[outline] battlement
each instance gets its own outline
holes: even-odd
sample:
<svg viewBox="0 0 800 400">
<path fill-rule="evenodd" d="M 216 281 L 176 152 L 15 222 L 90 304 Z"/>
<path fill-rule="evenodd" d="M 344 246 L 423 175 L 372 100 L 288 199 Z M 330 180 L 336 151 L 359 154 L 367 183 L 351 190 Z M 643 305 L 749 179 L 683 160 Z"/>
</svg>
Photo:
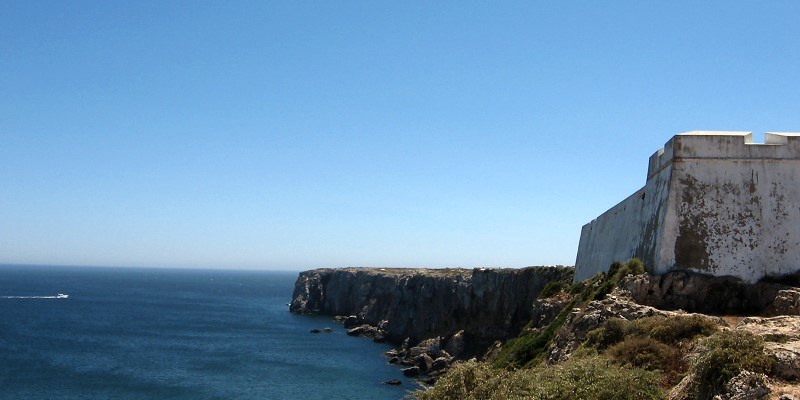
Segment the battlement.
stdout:
<svg viewBox="0 0 800 400">
<path fill-rule="evenodd" d="M 796 160 L 800 158 L 800 133 L 769 132 L 765 134 L 765 143 L 753 143 L 752 132 L 720 131 L 692 131 L 673 136 L 664 146 L 653 154 L 649 159 L 647 180 L 651 179 L 655 175 L 673 162 L 682 159 L 730 159 L 734 160 L 767 159 L 781 160 L 790 159 Z"/>
</svg>

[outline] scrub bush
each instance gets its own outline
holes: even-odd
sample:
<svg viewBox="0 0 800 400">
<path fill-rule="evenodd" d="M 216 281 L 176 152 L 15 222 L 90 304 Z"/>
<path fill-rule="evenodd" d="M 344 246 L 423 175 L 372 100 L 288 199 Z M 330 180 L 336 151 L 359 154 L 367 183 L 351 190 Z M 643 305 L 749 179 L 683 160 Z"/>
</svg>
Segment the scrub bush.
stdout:
<svg viewBox="0 0 800 400">
<path fill-rule="evenodd" d="M 744 370 L 760 373 L 767 373 L 771 370 L 774 361 L 764 353 L 763 339 L 750 333 L 741 331 L 720 331 L 706 339 L 702 344 L 704 349 L 691 365 L 691 371 L 695 377 L 692 386 L 693 397 L 701 400 L 710 399 L 715 395 L 724 391 L 724 385 L 732 378 Z"/>
<path fill-rule="evenodd" d="M 682 352 L 678 349 L 660 342 L 649 337 L 630 337 L 612 346 L 603 354 L 620 364 L 639 368 L 650 371 L 660 371 L 662 375 L 662 383 L 667 386 L 677 383 L 682 377 L 687 368 Z"/>
<path fill-rule="evenodd" d="M 598 328 L 591 331 L 587 334 L 586 344 L 599 350 L 603 350 L 620 342 L 625 339 L 626 331 L 628 323 L 620 318 L 611 318 L 606 321 Z"/>
<path fill-rule="evenodd" d="M 641 334 L 650 336 L 659 341 L 668 344 L 674 344 L 686 340 L 690 340 L 698 336 L 708 336 L 719 330 L 718 325 L 708 318 L 697 315 L 684 316 L 667 318 L 668 317 L 651 317 L 633 321 L 630 330 L 632 334 Z"/>
<path fill-rule="evenodd" d="M 648 400 L 664 399 L 664 395 L 658 385 L 658 375 L 641 369 L 618 366 L 605 357 L 593 355 L 572 358 L 561 364 L 513 371 L 491 368 L 487 364 L 474 361 L 457 364 L 441 378 L 431 390 L 414 392 L 413 397 L 422 400 L 453 400 L 457 399 L 478 400 L 524 399 L 541 400 Z"/>
</svg>

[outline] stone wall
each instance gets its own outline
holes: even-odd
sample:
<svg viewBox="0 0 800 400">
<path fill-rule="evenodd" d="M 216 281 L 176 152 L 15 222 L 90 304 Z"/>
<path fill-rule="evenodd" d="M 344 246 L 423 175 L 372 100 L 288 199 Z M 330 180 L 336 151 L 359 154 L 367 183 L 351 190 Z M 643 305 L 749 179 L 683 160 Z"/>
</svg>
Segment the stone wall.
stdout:
<svg viewBox="0 0 800 400">
<path fill-rule="evenodd" d="M 796 134 L 767 133 L 765 144 L 752 144 L 752 134 L 744 132 L 690 132 L 675 136 L 660 150 L 650 157 L 647 181 L 644 188 L 583 227 L 576 264 L 576 280 L 584 279 L 606 269 L 614 261 L 640 257 L 651 273 L 662 273 L 676 269 L 686 269 L 718 276 L 736 276 L 747 282 L 754 282 L 765 276 L 779 276 L 794 273 L 800 268 L 800 137 Z"/>
<path fill-rule="evenodd" d="M 644 260 L 655 260 L 661 243 L 660 229 L 666 209 L 671 169 L 664 169 L 652 177 L 643 188 L 609 210 L 590 223 L 583 226 L 577 255 L 575 280 L 578 281 L 589 278 L 601 271 L 606 271 L 611 263 L 618 260 L 625 261 L 631 258 L 640 258 Z M 649 267 L 653 263 L 645 261 Z"/>
</svg>

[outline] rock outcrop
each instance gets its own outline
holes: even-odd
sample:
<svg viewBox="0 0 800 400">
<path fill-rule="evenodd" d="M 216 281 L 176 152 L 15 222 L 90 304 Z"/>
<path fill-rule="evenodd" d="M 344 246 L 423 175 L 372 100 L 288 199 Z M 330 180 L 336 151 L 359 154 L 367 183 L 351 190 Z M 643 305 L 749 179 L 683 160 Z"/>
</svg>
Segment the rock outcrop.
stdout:
<svg viewBox="0 0 800 400">
<path fill-rule="evenodd" d="M 481 351 L 496 340 L 503 340 L 515 336 L 532 318 L 532 304 L 546 284 L 552 281 L 572 282 L 573 269 L 566 267 L 531 267 L 519 269 L 418 269 L 362 268 L 320 269 L 301 272 L 297 280 L 290 309 L 292 313 L 312 313 L 335 316 L 354 316 L 345 319 L 346 324 L 377 326 L 388 342 L 399 344 L 408 338 L 412 345 L 432 336 L 443 338 L 442 345 L 458 348 L 466 356 Z"/>
<path fill-rule="evenodd" d="M 630 293 L 618 289 L 602 300 L 589 302 L 584 309 L 574 309 L 568 317 L 563 327 L 554 340 L 548 356 L 548 362 L 553 363 L 564 361 L 586 340 L 588 333 L 599 327 L 606 321 L 612 318 L 616 318 L 624 320 L 633 320 L 657 316 L 669 318 L 688 316 L 696 316 L 707 319 L 717 325 L 724 325 L 722 318 L 700 314 L 692 314 L 681 311 L 667 311 L 658 309 L 654 307 L 639 304 L 628 297 Z"/>
<path fill-rule="evenodd" d="M 766 352 L 772 357 L 775 363 L 774 368 L 774 375 L 786 381 L 797 381 L 800 377 L 800 329 L 800 316 L 780 316 L 771 318 L 753 317 L 744 318 L 735 328 L 761 336 L 765 341 Z"/>
<path fill-rule="evenodd" d="M 778 282 L 762 282 L 751 284 L 734 277 L 716 277 L 712 275 L 696 273 L 690 271 L 680 270 L 658 275 L 643 274 L 627 276 L 619 285 L 638 303 L 662 309 L 673 310 L 680 309 L 693 312 L 725 314 L 752 315 L 756 314 L 773 315 L 781 315 L 800 314 L 800 290 Z"/>
</svg>

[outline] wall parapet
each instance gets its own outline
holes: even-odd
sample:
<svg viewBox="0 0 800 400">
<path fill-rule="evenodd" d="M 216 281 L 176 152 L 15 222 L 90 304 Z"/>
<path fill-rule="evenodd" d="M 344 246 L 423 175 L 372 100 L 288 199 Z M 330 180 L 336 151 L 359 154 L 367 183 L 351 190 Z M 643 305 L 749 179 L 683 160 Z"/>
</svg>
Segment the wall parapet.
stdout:
<svg viewBox="0 0 800 400">
<path fill-rule="evenodd" d="M 675 160 L 684 159 L 768 159 L 800 159 L 800 133 L 778 132 L 766 132 L 764 143 L 754 143 L 752 132 L 726 131 L 691 131 L 675 135 L 662 147 L 649 158 L 647 180 L 652 177 Z"/>
</svg>

